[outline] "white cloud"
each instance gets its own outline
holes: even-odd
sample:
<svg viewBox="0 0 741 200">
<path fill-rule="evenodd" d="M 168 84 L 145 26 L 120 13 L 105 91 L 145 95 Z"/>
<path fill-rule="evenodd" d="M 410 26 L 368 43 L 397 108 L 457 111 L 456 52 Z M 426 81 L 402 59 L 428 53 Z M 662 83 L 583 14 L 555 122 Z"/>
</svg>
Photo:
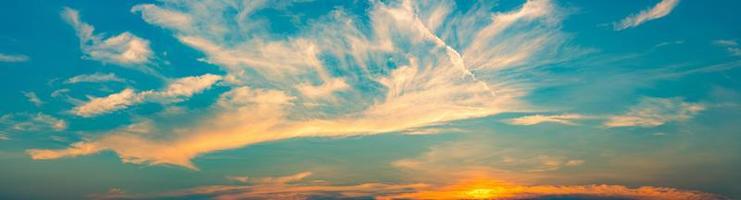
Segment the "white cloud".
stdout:
<svg viewBox="0 0 741 200">
<path fill-rule="evenodd" d="M 86 117 L 90 117 L 119 110 L 140 102 L 144 100 L 143 96 L 135 92 L 133 89 L 127 88 L 118 93 L 112 94 L 108 96 L 104 97 L 93 97 L 87 102 L 72 109 L 72 113 L 79 116 Z"/>
<path fill-rule="evenodd" d="M 117 74 L 109 73 L 106 74 L 102 73 L 96 73 L 92 74 L 84 74 L 75 76 L 68 79 L 63 83 L 69 84 L 82 83 L 86 82 L 90 83 L 111 82 L 125 82 L 125 80 L 115 75 Z"/>
<path fill-rule="evenodd" d="M 33 114 L 29 113 L 16 113 L 14 114 L 7 114 L 0 116 L 0 132 L 6 132 L 10 133 L 17 132 L 33 132 L 56 131 L 64 131 L 67 127 L 67 121 L 45 114 L 41 113 L 37 113 Z"/>
<path fill-rule="evenodd" d="M 64 8 L 61 15 L 75 30 L 80 40 L 80 46 L 83 52 L 88 58 L 106 63 L 113 63 L 147 72 L 152 72 L 152 70 L 141 65 L 150 61 L 153 55 L 149 45 L 149 41 L 127 32 L 122 33 L 111 37 L 105 38 L 101 35 L 94 34 L 94 27 L 82 21 L 78 11 L 70 8 Z"/>
<path fill-rule="evenodd" d="M 663 125 L 663 124 L 674 121 L 678 122 L 687 121 L 706 108 L 703 104 L 685 102 L 680 98 L 652 98 L 648 97 L 643 99 L 636 105 L 631 107 L 626 114 L 612 116 L 603 124 L 608 127 L 624 127 L 629 126 L 652 127 Z"/>
<path fill-rule="evenodd" d="M 125 89 L 118 93 L 112 94 L 105 97 L 93 97 L 87 102 L 73 108 L 72 113 L 79 116 L 90 117 L 126 108 L 132 105 L 148 101 L 162 102 L 163 103 L 178 102 L 193 95 L 201 92 L 209 88 L 223 77 L 211 74 L 203 74 L 205 75 L 186 77 L 170 81 L 166 87 L 160 91 L 150 90 L 138 92 L 130 88 Z"/>
<path fill-rule="evenodd" d="M 741 49 L 738 44 L 736 40 L 717 40 L 712 42 L 718 46 L 726 48 L 726 49 L 731 55 L 736 56 L 741 56 Z"/>
<path fill-rule="evenodd" d="M 0 53 L 0 62 L 25 62 L 29 60 L 30 59 L 28 56 L 24 55 L 18 55 L 6 54 Z"/>
<path fill-rule="evenodd" d="M 508 123 L 516 125 L 534 125 L 547 122 L 563 124 L 568 125 L 575 125 L 574 120 L 578 120 L 588 118 L 590 117 L 578 114 L 563 114 L 561 115 L 535 115 L 525 116 L 509 120 Z"/>
<path fill-rule="evenodd" d="M 648 21 L 649 21 L 661 18 L 671 13 L 676 6 L 679 2 L 679 0 L 662 0 L 658 4 L 651 8 L 646 10 L 641 11 L 640 13 L 629 16 L 622 20 L 618 23 L 614 24 L 614 29 L 618 31 L 638 26 Z"/>
<path fill-rule="evenodd" d="M 223 78 L 221 76 L 210 74 L 205 74 L 203 75 L 180 78 L 170 82 L 165 89 L 155 94 L 163 97 L 170 98 L 189 97 L 197 93 L 199 93 L 209 88 L 217 82 Z"/>
<path fill-rule="evenodd" d="M 43 105 L 45 103 L 35 94 L 37 93 L 31 92 L 23 92 L 23 94 L 27 99 L 28 101 L 32 103 L 37 107 L 39 107 Z"/>
<path fill-rule="evenodd" d="M 536 66 L 551 58 L 552 54 L 565 40 L 559 29 L 558 9 L 548 0 L 532 0 L 510 12 L 490 13 L 491 7 L 482 6 L 469 13 L 448 12 L 453 2 L 435 1 L 430 6 L 438 11 L 424 16 L 415 1 L 406 1 L 401 4 L 374 2 L 368 11 L 370 27 L 361 27 L 352 16 L 339 9 L 320 17 L 291 37 L 272 37 L 260 29 L 261 20 L 251 16 L 253 12 L 262 8 L 262 4 L 231 2 L 173 2 L 160 5 L 144 5 L 135 9 L 147 22 L 170 29 L 181 42 L 203 52 L 206 57 L 200 60 L 218 65 L 228 72 L 224 78 L 232 89 L 222 95 L 201 120 L 176 127 L 158 123 L 149 134 L 133 134 L 126 130 L 115 130 L 61 150 L 29 150 L 34 159 L 51 159 L 68 156 L 77 156 L 107 150 L 116 152 L 123 162 L 149 164 L 169 164 L 195 168 L 191 161 L 195 157 L 209 152 L 242 147 L 257 143 L 300 137 L 338 137 L 376 134 L 414 130 L 457 120 L 484 117 L 507 111 L 514 111 L 526 107 L 519 100 L 528 90 L 517 81 L 497 73 L 501 69 L 525 65 Z M 186 92 L 145 91 L 138 93 L 149 97 L 170 94 L 190 94 Z M 305 106 L 313 101 L 312 97 L 331 98 L 330 102 L 317 107 Z M 517 59 L 507 61 L 501 59 L 516 54 Z M 333 58 L 334 62 L 326 63 L 324 56 Z"/>
<path fill-rule="evenodd" d="M 136 13 L 141 13 L 143 19 L 148 23 L 153 24 L 157 24 L 166 27 L 176 29 L 188 29 L 191 25 L 191 19 L 189 15 L 175 11 L 171 10 L 163 9 L 155 5 L 149 4 L 143 4 L 132 7 L 131 12 Z"/>
<path fill-rule="evenodd" d="M 317 86 L 305 83 L 297 86 L 297 88 L 302 95 L 311 99 L 315 99 L 322 98 L 331 97 L 332 93 L 336 92 L 350 89 L 345 80 L 340 78 L 334 78 L 336 79 L 331 79 L 327 82 L 321 84 Z"/>
</svg>

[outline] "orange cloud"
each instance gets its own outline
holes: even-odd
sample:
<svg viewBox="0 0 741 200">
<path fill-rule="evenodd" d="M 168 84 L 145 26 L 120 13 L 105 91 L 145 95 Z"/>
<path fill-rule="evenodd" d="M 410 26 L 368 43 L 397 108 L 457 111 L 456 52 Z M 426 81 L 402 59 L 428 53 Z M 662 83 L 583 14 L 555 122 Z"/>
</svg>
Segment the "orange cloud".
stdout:
<svg viewBox="0 0 741 200">
<path fill-rule="evenodd" d="M 706 193 L 695 191 L 682 190 L 673 188 L 646 186 L 635 188 L 619 185 L 519 185 L 488 179 L 466 181 L 456 184 L 426 190 L 422 190 L 410 193 L 388 196 L 380 199 L 428 199 L 432 200 L 437 199 L 535 199 L 551 197 L 577 197 L 593 199 L 600 199 L 604 198 L 665 200 L 686 199 L 698 200 L 705 199 L 722 199 L 722 197 Z"/>
<path fill-rule="evenodd" d="M 431 200 L 464 199 L 534 199 L 558 197 L 569 197 L 595 199 L 635 199 L 668 200 L 682 199 L 691 200 L 712 200 L 725 198 L 713 194 L 672 188 L 647 186 L 634 188 L 618 185 L 521 185 L 499 181 L 486 177 L 482 177 L 462 180 L 452 184 L 444 185 L 435 185 L 419 183 L 410 184 L 366 183 L 354 185 L 333 185 L 325 181 L 315 180 L 304 180 L 311 175 L 310 171 L 282 177 L 269 177 L 250 182 L 246 185 L 219 185 L 205 186 L 156 194 L 131 194 L 123 192 L 119 189 L 102 195 L 94 195 L 94 197 L 102 199 L 141 199 L 171 197 L 178 198 L 198 196 L 216 199 L 312 199 L 316 198 L 327 199 L 363 198 L 384 199 L 427 199 Z"/>
</svg>

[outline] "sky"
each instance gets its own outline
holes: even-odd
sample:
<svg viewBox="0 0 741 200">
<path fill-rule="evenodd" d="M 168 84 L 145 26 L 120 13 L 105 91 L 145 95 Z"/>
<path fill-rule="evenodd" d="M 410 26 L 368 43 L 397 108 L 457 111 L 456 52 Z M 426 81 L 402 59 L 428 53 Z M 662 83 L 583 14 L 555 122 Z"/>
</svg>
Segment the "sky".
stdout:
<svg viewBox="0 0 741 200">
<path fill-rule="evenodd" d="M 582 0 L 415 1 L 411 0 L 246 0 L 72 1 L 6 0 L 0 11 L 0 199 L 741 199 L 741 73 L 741 1 L 648 0 L 617 2 Z"/>
</svg>

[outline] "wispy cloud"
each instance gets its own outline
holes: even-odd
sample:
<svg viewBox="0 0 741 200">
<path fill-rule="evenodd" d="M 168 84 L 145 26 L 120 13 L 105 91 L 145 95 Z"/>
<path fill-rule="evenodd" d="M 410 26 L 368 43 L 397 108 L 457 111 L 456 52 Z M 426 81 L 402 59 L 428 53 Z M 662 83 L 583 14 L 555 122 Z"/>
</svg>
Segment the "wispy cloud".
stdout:
<svg viewBox="0 0 741 200">
<path fill-rule="evenodd" d="M 646 10 L 640 11 L 642 12 L 627 17 L 619 22 L 614 24 L 614 29 L 618 31 L 638 26 L 644 23 L 649 21 L 658 19 L 670 14 L 679 2 L 679 0 L 662 0 L 658 4 L 651 8 Z"/>
<path fill-rule="evenodd" d="M 337 9 L 305 26 L 295 36 L 273 38 L 260 27 L 264 21 L 252 14 L 265 7 L 264 3 L 182 2 L 159 5 L 147 4 L 134 7 L 133 12 L 140 13 L 146 22 L 171 30 L 179 41 L 204 53 L 202 61 L 221 66 L 227 73 L 224 79 L 231 88 L 206 113 L 204 120 L 192 123 L 185 129 L 164 124 L 155 126 L 152 134 L 132 134 L 125 130 L 115 130 L 105 135 L 89 139 L 67 149 L 29 151 L 34 158 L 47 159 L 80 155 L 106 150 L 115 151 L 124 162 L 177 165 L 194 168 L 191 159 L 204 153 L 247 146 L 256 143 L 300 137 L 336 137 L 397 132 L 431 126 L 451 121 L 483 117 L 525 107 L 518 99 L 528 91 L 526 87 L 498 72 L 531 63 L 536 66 L 544 60 L 550 60 L 556 50 L 564 44 L 566 37 L 559 30 L 559 10 L 550 0 L 532 0 L 511 11 L 491 13 L 492 6 L 483 4 L 466 13 L 449 12 L 455 2 L 439 1 L 424 5 L 411 1 L 396 3 L 374 2 L 367 11 L 371 24 L 357 24 L 354 17 L 342 9 Z M 155 94 L 190 94 L 178 86 L 166 89 L 179 92 L 148 91 Z M 323 98 L 332 99 L 330 103 L 313 106 L 309 103 Z M 177 137 L 159 137 L 174 131 L 183 132 Z M 428 15 L 424 6 L 437 11 Z M 131 92 L 132 98 L 147 92 Z M 328 63 L 324 57 L 330 57 L 335 61 Z"/>
<path fill-rule="evenodd" d="M 8 54 L 0 53 L 0 62 L 9 62 L 13 63 L 16 62 L 25 62 L 29 60 L 30 59 L 29 57 L 25 55 L 15 54 Z"/>
<path fill-rule="evenodd" d="M 112 82 L 125 82 L 125 80 L 112 73 L 95 73 L 93 74 L 84 74 L 75 76 L 68 79 L 63 83 L 69 84 L 82 83 L 91 83 Z"/>
<path fill-rule="evenodd" d="M 248 176 L 227 176 L 226 179 L 229 180 L 241 183 L 246 183 L 250 180 Z"/>
<path fill-rule="evenodd" d="M 143 64 L 149 63 L 153 56 L 152 50 L 149 45 L 149 41 L 141 38 L 128 32 L 121 33 L 121 34 L 106 38 L 99 34 L 94 34 L 94 27 L 84 22 L 80 19 L 80 15 L 78 11 L 70 8 L 65 7 L 61 14 L 63 19 L 74 28 L 80 41 L 80 47 L 87 58 L 107 63 L 112 63 L 147 72 L 154 73 L 151 69 L 144 66 Z"/>
<path fill-rule="evenodd" d="M 23 92 L 23 94 L 27 99 L 28 101 L 32 103 L 37 107 L 39 107 L 43 105 L 44 103 L 38 96 L 35 92 Z"/>
<path fill-rule="evenodd" d="M 741 49 L 739 46 L 739 45 L 736 40 L 716 40 L 712 42 L 718 46 L 726 48 L 726 49 L 731 55 L 736 56 L 741 56 Z"/>
<path fill-rule="evenodd" d="M 590 117 L 578 114 L 562 114 L 560 115 L 533 115 L 525 116 L 509 120 L 508 119 L 508 123 L 516 125 L 534 125 L 548 122 L 552 123 L 556 123 L 568 125 L 575 125 L 575 120 L 585 119 Z"/>
<path fill-rule="evenodd" d="M 62 131 L 67 129 L 67 123 L 65 120 L 57 118 L 53 116 L 41 113 L 13 113 L 11 114 L 7 114 L 0 116 L 0 132 L 12 133 L 29 132 Z"/>
<path fill-rule="evenodd" d="M 307 83 L 301 84 L 297 86 L 297 90 L 304 96 L 309 97 L 307 98 L 314 99 L 332 97 L 332 93 L 350 89 L 345 80 L 340 78 L 335 78 L 328 81 L 320 85 L 312 85 Z"/>
<path fill-rule="evenodd" d="M 210 74 L 205 74 L 200 76 L 186 77 L 174 80 L 169 83 L 166 88 L 159 91 L 149 90 L 140 92 L 136 92 L 134 89 L 128 88 L 116 93 L 103 97 L 92 97 L 89 101 L 75 107 L 71 112 L 76 115 L 84 117 L 90 117 L 119 110 L 146 101 L 153 101 L 166 103 L 173 102 L 178 102 L 193 95 L 211 87 L 211 86 L 223 78 L 221 76 Z"/>
<path fill-rule="evenodd" d="M 134 104 L 138 103 L 143 101 L 143 96 L 136 93 L 132 88 L 127 88 L 120 92 L 103 97 L 93 97 L 87 102 L 72 109 L 72 113 L 79 116 L 85 117 L 89 117 L 122 109 Z"/>
<path fill-rule="evenodd" d="M 659 126 L 669 122 L 678 121 L 676 122 L 687 121 L 706 108 L 703 104 L 695 103 L 689 103 L 684 101 L 680 98 L 655 98 L 647 97 L 642 99 L 637 105 L 630 107 L 628 112 L 624 114 L 612 116 L 603 124 L 608 127 L 622 127 L 629 126 L 652 127 Z"/>
</svg>

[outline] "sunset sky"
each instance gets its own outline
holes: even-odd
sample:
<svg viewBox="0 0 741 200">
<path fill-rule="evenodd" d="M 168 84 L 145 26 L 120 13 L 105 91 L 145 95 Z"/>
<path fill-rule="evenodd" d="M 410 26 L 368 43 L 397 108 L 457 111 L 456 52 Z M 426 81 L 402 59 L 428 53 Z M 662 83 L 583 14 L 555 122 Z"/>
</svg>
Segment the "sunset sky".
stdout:
<svg viewBox="0 0 741 200">
<path fill-rule="evenodd" d="M 461 1 L 431 0 L 243 0 L 77 1 L 5 0 L 0 13 L 0 199 L 572 199 L 741 199 L 741 22 L 741 0 L 648 0 L 626 1 L 567 0 L 521 0 Z"/>
</svg>

